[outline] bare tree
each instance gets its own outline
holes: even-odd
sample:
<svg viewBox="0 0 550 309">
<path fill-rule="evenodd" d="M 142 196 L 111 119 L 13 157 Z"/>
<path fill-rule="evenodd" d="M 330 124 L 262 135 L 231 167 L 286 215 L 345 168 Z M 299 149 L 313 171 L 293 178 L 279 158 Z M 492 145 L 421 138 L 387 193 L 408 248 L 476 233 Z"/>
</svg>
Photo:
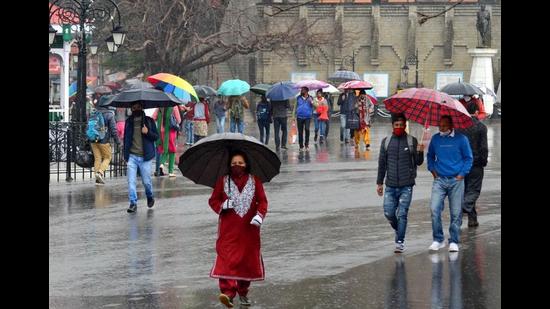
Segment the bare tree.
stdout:
<svg viewBox="0 0 550 309">
<path fill-rule="evenodd" d="M 254 14 L 250 14 L 250 10 L 256 10 L 255 6 L 244 9 L 231 8 L 229 0 L 121 0 L 119 4 L 124 15 L 124 24 L 128 29 L 126 48 L 131 52 L 143 52 L 143 70 L 147 73 L 165 71 L 180 75 L 185 75 L 200 68 L 225 61 L 238 54 L 244 55 L 260 51 L 292 50 L 299 46 L 313 47 L 332 38 L 330 31 L 313 32 L 312 27 L 316 24 L 317 20 L 305 23 L 299 19 L 277 31 L 271 29 L 264 33 L 259 25 L 263 20 Z M 264 18 L 273 18 L 271 15 Z"/>
</svg>

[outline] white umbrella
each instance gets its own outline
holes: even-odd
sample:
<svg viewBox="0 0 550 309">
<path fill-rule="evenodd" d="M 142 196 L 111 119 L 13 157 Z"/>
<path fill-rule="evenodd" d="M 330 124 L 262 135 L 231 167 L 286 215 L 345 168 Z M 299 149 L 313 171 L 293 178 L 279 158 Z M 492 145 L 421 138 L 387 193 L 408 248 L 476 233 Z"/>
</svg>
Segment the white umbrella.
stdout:
<svg viewBox="0 0 550 309">
<path fill-rule="evenodd" d="M 337 94 L 341 93 L 341 91 L 333 85 L 329 84 L 329 86 L 321 89 L 325 93 L 333 94 Z M 310 96 L 316 96 L 316 90 L 311 90 L 308 92 Z"/>
</svg>

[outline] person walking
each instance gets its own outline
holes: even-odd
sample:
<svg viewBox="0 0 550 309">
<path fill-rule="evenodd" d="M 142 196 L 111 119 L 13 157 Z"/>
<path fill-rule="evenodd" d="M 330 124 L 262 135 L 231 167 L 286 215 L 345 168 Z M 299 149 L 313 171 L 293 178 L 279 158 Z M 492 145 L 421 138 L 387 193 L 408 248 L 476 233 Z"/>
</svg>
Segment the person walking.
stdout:
<svg viewBox="0 0 550 309">
<path fill-rule="evenodd" d="M 473 156 L 473 163 L 469 173 L 465 176 L 464 183 L 464 199 L 462 207 L 462 212 L 468 216 L 468 227 L 477 227 L 479 224 L 477 218 L 476 202 L 479 197 L 481 191 L 484 174 L 484 168 L 486 167 L 488 160 L 488 151 L 487 128 L 478 118 L 479 112 L 478 106 L 474 104 L 470 104 L 467 109 L 470 114 L 471 114 L 474 125 L 465 129 L 457 129 L 457 131 L 465 135 L 469 141 Z"/>
<path fill-rule="evenodd" d="M 401 253 L 405 251 L 405 237 L 407 225 L 408 210 L 412 199 L 413 188 L 417 174 L 417 167 L 423 163 L 423 154 L 424 146 L 418 143 L 416 138 L 406 133 L 406 117 L 402 114 L 394 114 L 392 117 L 392 126 L 393 130 L 391 135 L 383 138 L 380 148 L 380 153 L 378 161 L 377 194 L 384 197 L 383 205 L 384 215 L 387 219 L 395 232 L 395 253 Z M 383 187 L 384 183 L 384 177 L 386 186 L 385 191 Z"/>
<path fill-rule="evenodd" d="M 301 87 L 301 94 L 297 98 L 297 103 L 296 114 L 298 130 L 299 148 L 300 152 L 304 151 L 309 151 L 309 147 L 310 125 L 311 120 L 313 111 L 313 101 L 312 97 L 308 93 L 309 89 L 306 87 Z M 304 139 L 304 130 L 305 132 L 305 142 Z"/>
<path fill-rule="evenodd" d="M 260 133 L 260 141 L 266 145 L 268 145 L 270 130 L 270 123 L 272 122 L 271 109 L 270 103 L 267 99 L 265 95 L 261 95 L 261 100 L 257 103 L 256 114 L 257 118 L 257 122 Z"/>
<path fill-rule="evenodd" d="M 288 131 L 287 124 L 288 111 L 290 107 L 289 99 L 282 101 L 271 101 L 271 110 L 270 114 L 272 115 L 273 119 L 275 146 L 276 144 L 276 151 L 279 151 L 282 147 L 282 149 L 287 150 L 286 146 L 287 142 Z M 281 130 L 281 136 L 279 133 Z"/>
<path fill-rule="evenodd" d="M 175 107 L 164 107 L 162 108 L 157 108 L 151 117 L 157 122 L 157 127 L 160 132 L 160 138 L 156 143 L 157 147 L 157 151 L 160 155 L 159 159 L 156 163 L 156 173 L 160 175 L 160 165 L 168 161 L 168 175 L 172 178 L 177 176 L 174 172 L 175 156 L 177 149 L 176 141 L 179 130 L 179 125 L 181 122 L 179 108 Z"/>
<path fill-rule="evenodd" d="M 453 125 L 452 116 L 444 115 L 440 118 L 439 133 L 434 134 L 431 139 L 427 155 L 428 169 L 432 174 L 434 178 L 430 203 L 432 223 L 433 242 L 430 246 L 428 250 L 437 251 L 445 246 L 441 215 L 444 205 L 444 199 L 448 196 L 451 222 L 449 228 L 450 237 L 449 240 L 449 252 L 459 252 L 460 231 L 462 220 L 462 206 L 464 195 L 464 177 L 469 173 L 472 166 L 473 158 L 472 151 L 466 136 L 453 129 Z"/>
<path fill-rule="evenodd" d="M 267 213 L 268 203 L 261 180 L 257 177 L 251 174 L 251 163 L 247 154 L 241 151 L 234 151 L 231 155 L 228 163 L 230 172 L 225 176 L 220 177 L 217 181 L 208 203 L 214 212 L 219 215 L 218 224 L 218 237 L 216 243 L 216 259 L 209 276 L 219 279 L 219 287 L 221 292 L 219 299 L 221 303 L 230 308 L 234 306 L 233 300 L 238 293 L 241 306 L 251 306 L 248 296 L 251 281 L 265 280 L 265 273 L 261 251 L 260 228 Z"/>
<path fill-rule="evenodd" d="M 137 171 L 140 171 L 142 182 L 145 188 L 145 193 L 147 197 L 147 206 L 150 208 L 154 206 L 154 196 L 151 177 L 151 162 L 155 155 L 155 142 L 158 140 L 159 136 L 155 122 L 151 117 L 146 116 L 143 110 L 143 104 L 140 102 L 136 102 L 131 105 L 132 115 L 126 120 L 125 129 L 125 136 L 123 145 L 124 151 L 124 158 L 127 163 L 128 193 L 130 205 L 127 211 L 129 213 L 133 213 L 137 211 L 137 204 L 138 198 L 136 188 Z"/>
</svg>

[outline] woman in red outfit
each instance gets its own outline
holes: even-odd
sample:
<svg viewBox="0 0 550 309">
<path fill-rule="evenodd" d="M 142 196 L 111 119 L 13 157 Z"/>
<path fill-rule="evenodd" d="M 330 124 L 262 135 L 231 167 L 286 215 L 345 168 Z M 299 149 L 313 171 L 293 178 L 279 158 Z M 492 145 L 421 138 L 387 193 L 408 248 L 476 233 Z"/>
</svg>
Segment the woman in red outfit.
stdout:
<svg viewBox="0 0 550 309">
<path fill-rule="evenodd" d="M 246 153 L 237 151 L 230 155 L 230 171 L 228 175 L 219 178 L 209 201 L 210 207 L 219 215 L 218 238 L 216 244 L 217 257 L 210 274 L 211 278 L 219 278 L 220 293 L 219 301 L 231 309 L 233 305 L 233 299 L 238 292 L 241 306 L 250 306 L 250 302 L 247 297 L 250 282 L 264 280 L 265 274 L 260 249 L 261 245 L 260 238 L 260 227 L 267 212 L 268 204 L 261 180 L 250 173 L 250 163 Z"/>
</svg>

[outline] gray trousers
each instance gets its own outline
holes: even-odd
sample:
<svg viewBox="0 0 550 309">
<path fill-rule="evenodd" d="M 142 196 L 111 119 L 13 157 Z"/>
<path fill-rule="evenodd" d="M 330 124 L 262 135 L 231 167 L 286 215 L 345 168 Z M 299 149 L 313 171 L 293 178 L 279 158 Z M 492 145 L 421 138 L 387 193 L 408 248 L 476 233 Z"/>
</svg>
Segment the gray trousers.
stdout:
<svg viewBox="0 0 550 309">
<path fill-rule="evenodd" d="M 475 208 L 475 204 L 480 194 L 482 186 L 482 182 L 484 173 L 484 168 L 480 166 L 472 166 L 469 174 L 465 178 L 465 186 L 464 199 L 462 208 L 464 213 L 467 213 L 469 217 L 473 218 L 477 218 L 477 213 Z"/>
</svg>

